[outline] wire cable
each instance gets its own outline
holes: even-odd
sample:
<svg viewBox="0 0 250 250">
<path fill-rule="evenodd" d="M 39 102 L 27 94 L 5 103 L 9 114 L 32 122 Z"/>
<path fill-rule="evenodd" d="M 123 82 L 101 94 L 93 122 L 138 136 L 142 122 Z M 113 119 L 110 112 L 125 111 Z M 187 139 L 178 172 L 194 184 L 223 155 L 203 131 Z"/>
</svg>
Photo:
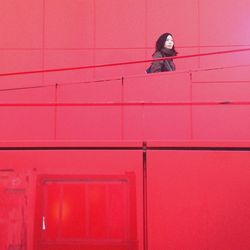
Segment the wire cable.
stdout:
<svg viewBox="0 0 250 250">
<path fill-rule="evenodd" d="M 138 64 L 142 63 L 158 61 L 170 59 L 180 59 L 196 57 L 208 56 L 215 55 L 232 53 L 236 53 L 250 51 L 250 48 L 246 48 L 244 49 L 229 50 L 221 51 L 195 54 L 180 56 L 165 57 L 154 59 L 143 60 L 135 61 L 131 61 L 116 63 L 105 64 L 93 65 L 76 67 L 60 68 L 48 69 L 42 70 L 26 71 L 20 72 L 16 72 L 0 73 L 0 77 L 12 76 L 19 75 L 35 74 L 42 73 L 47 73 L 56 72 L 67 71 L 82 70 L 87 69 L 102 68 L 106 67 L 117 66 L 133 64 Z"/>
</svg>

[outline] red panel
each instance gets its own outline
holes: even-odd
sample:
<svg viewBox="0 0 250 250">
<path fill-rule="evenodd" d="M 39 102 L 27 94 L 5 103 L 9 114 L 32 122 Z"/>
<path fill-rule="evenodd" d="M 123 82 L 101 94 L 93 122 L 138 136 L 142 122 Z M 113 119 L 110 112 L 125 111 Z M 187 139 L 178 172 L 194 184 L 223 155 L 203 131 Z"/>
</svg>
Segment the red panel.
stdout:
<svg viewBox="0 0 250 250">
<path fill-rule="evenodd" d="M 42 51 L 38 50 L 32 51 L 34 50 L 23 50 L 19 51 L 19 50 L 12 49 L 10 50 L 5 50 L 1 51 L 2 60 L 1 65 L 2 65 L 1 72 L 2 73 L 14 72 L 23 71 L 30 71 L 34 70 L 41 69 L 42 65 Z M 9 77 L 1 77 L 1 78 L 5 79 Z"/>
<path fill-rule="evenodd" d="M 108 80 L 100 82 L 98 81 L 94 82 L 90 82 L 75 84 L 63 85 L 59 87 L 57 92 L 58 94 L 58 102 L 83 103 L 94 103 L 121 102 L 122 84 L 122 80 Z"/>
<path fill-rule="evenodd" d="M 47 181 L 42 184 L 44 192 L 43 198 L 38 196 L 37 198 L 40 205 L 40 198 L 44 199 L 42 205 L 37 206 L 38 210 L 44 210 L 43 215 L 36 218 L 43 223 L 37 230 L 40 235 L 39 245 L 38 249 L 51 249 L 51 245 L 58 249 L 65 249 L 79 247 L 82 249 L 98 248 L 105 249 L 110 246 L 114 249 L 137 249 L 137 242 L 136 230 L 132 230 L 136 225 L 136 205 L 133 194 L 135 192 L 134 179 L 128 179 L 133 175 L 121 176 L 109 176 L 101 175 L 97 176 L 75 177 L 47 177 Z"/>
<path fill-rule="evenodd" d="M 1 139 L 11 140 L 16 140 L 20 139 L 24 140 L 31 139 L 50 139 L 54 138 L 55 118 L 54 120 L 55 112 L 55 107 L 6 107 L 2 106 L 0 109 L 0 116 L 5 118 L 1 119 L 0 128 L 0 135 Z M 54 102 L 55 93 L 55 89 L 52 87 L 48 87 L 44 88 L 10 91 L 4 91 L 0 92 L 1 103 L 45 103 Z"/>
<path fill-rule="evenodd" d="M 87 106 L 85 107 L 70 107 L 62 108 L 58 109 L 57 116 L 57 139 L 66 139 L 73 140 L 71 139 L 80 140 L 119 140 L 121 137 L 122 129 L 121 122 L 121 107 L 91 107 Z"/>
<path fill-rule="evenodd" d="M 246 140 L 250 137 L 249 130 L 250 121 L 248 113 L 250 108 L 249 105 L 241 106 L 235 106 L 231 105 L 223 106 L 196 106 L 192 108 L 193 134 L 193 139 L 204 140 L 217 140 L 215 139 L 224 140 Z M 197 102 L 202 101 L 212 102 L 215 101 L 248 101 L 250 96 L 249 97 L 250 86 L 249 82 L 219 81 L 215 81 L 207 79 L 207 82 L 201 82 L 193 83 L 193 101 Z"/>
<path fill-rule="evenodd" d="M 190 107 L 149 107 L 145 109 L 144 117 L 145 131 L 145 138 L 148 140 L 186 140 L 190 139 L 190 122 L 191 124 L 190 111 L 191 113 Z"/>
<path fill-rule="evenodd" d="M 249 105 L 245 106 L 237 106 L 229 105 L 227 106 L 214 106 L 208 107 L 204 106 L 198 107 L 194 107 L 192 112 L 193 130 L 193 139 L 196 140 L 249 140 L 250 136 L 250 132 L 249 128 L 250 124 L 250 116 L 249 118 L 250 107 Z"/>
<path fill-rule="evenodd" d="M 250 176 L 249 165 L 249 152 L 243 152 L 187 151 L 150 151 L 148 157 L 148 211 L 149 249 L 214 249 L 218 250 L 237 249 L 248 249 L 250 244 L 248 235 L 249 233 L 250 214 L 249 209 L 250 202 L 249 197 L 249 180 Z"/>
<path fill-rule="evenodd" d="M 124 62 L 128 62 L 141 60 L 148 59 L 144 56 L 146 56 L 145 51 L 140 49 L 108 49 L 102 50 L 98 49 L 95 53 L 95 64 L 104 64 Z M 117 77 L 121 78 L 122 76 L 124 77 L 133 75 L 138 74 L 145 74 L 145 69 L 148 67 L 143 64 L 134 64 L 118 66 L 110 67 L 99 68 L 95 69 L 95 77 L 98 79 L 105 79 Z"/>
<path fill-rule="evenodd" d="M 218 68 L 237 66 L 235 67 L 242 65 L 249 65 L 249 63 L 250 51 L 245 51 L 241 52 L 224 54 L 221 54 L 205 56 L 200 58 L 200 67 L 203 68 Z M 230 46 L 224 47 L 213 47 L 201 48 L 200 51 L 202 53 L 208 53 L 222 51 L 231 50 L 244 49 L 245 47 L 240 46 L 228 47 Z M 225 79 L 226 78 L 230 79 L 227 75 L 223 75 Z M 229 70 L 234 72 L 234 68 L 230 69 Z"/>
<path fill-rule="evenodd" d="M 145 0 L 139 0 L 135 1 L 131 0 L 124 1 L 120 0 L 109 0 L 108 5 L 105 0 L 95 1 L 95 7 L 96 29 L 95 44 L 97 48 L 133 48 L 138 47 L 145 46 Z"/>
<path fill-rule="evenodd" d="M 247 22 L 249 15 L 250 2 L 247 0 L 238 1 L 230 0 L 225 0 L 221 1 L 200 1 L 200 39 L 201 45 L 222 45 L 226 46 L 231 45 L 250 45 L 250 28 Z"/>
<path fill-rule="evenodd" d="M 9 50 L 1 50 L 1 73 L 17 72 L 22 71 L 29 71 L 41 69 L 43 64 L 42 59 L 42 51 L 38 50 L 16 50 L 13 49 Z M 0 77 L 1 89 L 7 88 L 31 86 L 41 85 L 42 81 L 42 74 L 37 74 L 33 75 L 26 75 L 12 76 Z"/>
<path fill-rule="evenodd" d="M 203 101 L 248 101 L 250 97 L 250 78 L 248 82 L 235 81 L 223 81 L 219 82 L 208 79 L 203 82 L 192 83 L 192 100 L 196 102 Z"/>
<path fill-rule="evenodd" d="M 199 45 L 199 5 L 197 0 L 179 1 L 167 1 L 163 0 L 155 2 L 154 0 L 147 0 L 147 45 L 153 47 L 154 47 L 157 39 L 162 33 L 169 32 L 173 34 L 177 49 L 179 45 L 180 46 L 195 46 Z"/>
<path fill-rule="evenodd" d="M 192 73 L 194 83 L 195 82 L 200 81 L 204 82 L 208 82 L 210 81 L 212 82 L 217 81 L 224 81 L 228 82 L 232 81 L 237 82 L 244 81 L 248 81 L 249 83 L 250 77 L 250 73 L 249 66 L 246 67 L 242 66 L 243 67 L 227 68 L 223 69 L 207 70 Z"/>
<path fill-rule="evenodd" d="M 45 1 L 45 47 L 48 48 L 93 48 L 94 40 L 93 31 L 94 33 L 94 16 L 93 1 L 91 0 L 78 1 L 62 0 L 55 0 L 51 1 Z"/>
<path fill-rule="evenodd" d="M 42 44 L 42 40 L 43 18 L 43 0 L 36 0 L 38 1 L 28 0 L 22 1 L 16 0 L 11 1 L 1 1 L 1 5 L 0 14 L 1 18 L 0 27 L 1 32 L 4 39 L 0 39 L 0 48 L 41 48 Z M 1 65 L 3 61 L 5 60 L 1 60 Z"/>
<path fill-rule="evenodd" d="M 54 117 L 54 108 L 39 108 L 37 107 L 33 108 L 29 108 L 26 107 L 22 108 L 1 108 L 0 113 L 2 117 L 6 117 L 0 122 L 1 140 L 25 140 L 48 139 L 52 139 L 55 137 L 54 132 L 55 121 L 53 115 Z M 42 124 L 42 127 L 39 126 Z"/>
<path fill-rule="evenodd" d="M 0 103 L 5 104 L 10 104 L 8 103 L 17 104 L 22 104 L 27 103 L 31 104 L 40 103 L 50 103 L 54 101 L 55 97 L 55 87 L 53 86 L 46 86 L 42 84 L 37 88 L 32 88 L 31 86 L 27 86 L 27 89 L 10 90 L 3 88 L 0 92 Z M 0 110 L 9 109 L 13 109 L 17 110 L 21 107 L 12 107 L 13 108 L 1 106 Z M 20 108 L 23 109 L 27 109 L 31 112 L 30 107 L 22 107 Z M 19 86 L 17 86 L 12 88 L 18 88 L 22 88 Z M 34 108 L 33 113 L 34 112 L 36 108 Z"/>
<path fill-rule="evenodd" d="M 78 51 L 72 50 L 47 50 L 44 55 L 45 56 L 45 60 L 44 64 L 46 69 L 50 69 L 65 68 L 85 66 L 89 65 L 93 65 L 93 50 L 76 50 Z M 58 72 L 49 73 L 45 74 L 45 83 L 70 83 L 93 80 L 93 69 L 87 69 L 85 70 L 81 70 Z"/>
<path fill-rule="evenodd" d="M 124 101 L 135 102 L 141 101 L 146 102 L 161 102 L 186 101 L 190 101 L 190 77 L 188 73 L 164 72 L 165 73 L 152 74 L 143 76 L 127 78 L 124 79 Z"/>
</svg>

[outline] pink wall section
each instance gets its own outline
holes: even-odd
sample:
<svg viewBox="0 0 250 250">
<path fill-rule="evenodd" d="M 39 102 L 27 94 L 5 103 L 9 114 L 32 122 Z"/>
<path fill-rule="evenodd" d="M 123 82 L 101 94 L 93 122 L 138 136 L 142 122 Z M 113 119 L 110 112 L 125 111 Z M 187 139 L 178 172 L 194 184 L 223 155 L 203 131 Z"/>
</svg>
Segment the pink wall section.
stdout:
<svg viewBox="0 0 250 250">
<path fill-rule="evenodd" d="M 1 73 L 101 64 L 136 60 L 151 59 L 155 41 L 161 33 L 168 31 L 173 33 L 179 55 L 183 55 L 241 48 L 246 48 L 250 43 L 247 22 L 249 3 L 221 1 L 217 3 L 196 0 L 186 1 L 154 1 L 150 0 L 126 1 L 109 1 L 97 0 L 53 1 L 39 0 L 35 2 L 28 0 L 24 1 L 3 1 L 1 5 L 2 21 L 0 25 L 5 37 L 0 41 Z M 219 101 L 223 100 L 244 101 L 249 100 L 249 67 L 237 67 L 208 71 L 203 69 L 237 66 L 249 63 L 249 51 L 231 54 L 217 55 L 176 60 L 177 71 L 199 69 L 203 71 L 193 72 L 191 81 L 189 74 L 165 74 L 152 77 L 144 77 L 145 68 L 150 64 L 146 63 L 103 68 L 27 75 L 0 77 L 1 89 L 17 88 L 51 84 L 51 87 L 0 92 L 1 103 L 12 102 L 40 103 L 67 102 L 106 102 L 137 101 L 147 102 L 190 101 Z M 139 106 L 118 107 L 71 107 L 50 108 L 0 107 L 1 117 L 6 117 L 1 124 L 0 139 L 71 139 L 102 140 L 151 139 L 155 140 L 190 139 L 206 140 L 249 139 L 247 128 L 249 124 L 248 114 L 249 110 L 248 106 L 226 107 L 172 107 L 164 106 L 143 108 Z M 54 84 L 78 83 L 98 79 L 120 78 L 124 77 L 123 86 L 120 79 L 113 81 L 59 86 L 56 91 Z M 225 129 L 223 124 L 222 113 L 227 125 L 232 124 Z M 20 123 L 20 129 L 16 129 L 15 123 Z M 241 126 L 241 133 L 234 132 Z M 138 74 L 142 77 L 132 77 Z"/>
<path fill-rule="evenodd" d="M 234 70 L 242 80 L 233 79 L 229 81 L 223 81 L 217 70 L 206 72 L 180 73 L 182 72 L 156 74 L 148 76 L 129 77 L 121 79 L 73 84 L 50 85 L 43 88 L 4 91 L 0 91 L 1 101 L 1 107 L 0 112 L 2 117 L 6 117 L 0 124 L 1 129 L 0 135 L 3 140 L 28 140 L 47 139 L 74 140 L 179 140 L 249 140 L 250 136 L 249 127 L 250 121 L 248 100 L 249 102 L 250 85 L 244 73 L 248 74 L 245 67 L 244 70 Z M 36 106 L 46 104 L 59 102 L 59 106 Z M 221 71 L 236 77 L 229 69 Z M 18 106 L 6 106 L 6 104 L 14 104 Z M 66 106 L 73 103 L 79 106 Z M 27 103 L 31 106 L 21 106 Z M 189 105 L 192 101 L 195 105 Z M 215 80 L 210 81 L 211 77 Z"/>
<path fill-rule="evenodd" d="M 26 143 L 21 148 L 19 143 L 9 143 L 7 148 L 1 144 L 0 153 L 1 162 L 0 181 L 0 212 L 1 216 L 0 247 L 4 249 L 17 247 L 29 250 L 70 250 L 74 249 L 89 250 L 119 250 L 192 249 L 196 250 L 205 249 L 219 250 L 238 249 L 249 250 L 249 177 L 249 143 L 206 143 L 162 143 L 150 142 L 146 148 L 139 143 L 106 143 L 102 144 L 90 143 Z"/>
<path fill-rule="evenodd" d="M 149 249 L 211 249 L 215 250 L 230 249 L 240 249 L 245 250 L 249 248 L 249 242 L 246 236 L 249 226 L 249 209 L 246 204 L 250 201 L 247 197 L 247 190 L 249 186 L 249 152 L 203 151 L 156 151 L 149 151 L 148 160 L 148 211 L 149 219 L 148 223 L 149 233 Z"/>
<path fill-rule="evenodd" d="M 51 150 L 19 151 L 19 150 L 0 152 L 1 162 L 0 181 L 0 209 L 1 218 L 0 225 L 7 229 L 0 231 L 0 248 L 5 249 L 17 247 L 29 250 L 52 249 L 104 249 L 125 250 L 132 244 L 137 249 L 143 249 L 143 226 L 142 175 L 141 171 L 142 161 L 141 152 L 137 150 L 116 150 L 114 154 L 113 150 L 70 150 L 62 151 L 58 150 Z M 56 214 L 61 212 L 55 207 L 57 202 L 61 202 L 57 187 L 61 185 L 65 186 L 65 196 L 62 221 L 63 227 L 62 234 L 57 227 L 58 219 Z M 88 214 L 81 218 L 82 214 L 75 218 L 75 213 L 79 212 L 75 204 L 80 200 L 85 202 L 84 206 Z M 81 219 L 84 224 L 81 228 L 86 229 L 88 233 L 80 236 L 76 228 Z M 45 208 L 48 212 L 46 216 L 46 230 L 41 230 L 42 217 Z M 47 195 L 53 195 L 56 197 L 48 197 L 43 192 L 46 187 L 52 189 Z M 80 188 L 86 186 L 86 191 L 79 197 Z M 125 204 L 123 212 L 118 209 L 119 203 Z M 78 184 L 78 192 L 69 188 Z M 119 191 L 128 197 L 116 196 Z M 90 194 L 87 202 L 85 198 L 86 192 Z M 119 229 L 125 222 L 126 226 L 122 229 Z M 4 164 L 5 171 L 1 171 Z M 51 244 L 50 240 L 57 242 Z M 113 203 L 113 209 L 109 208 Z M 47 179 L 47 183 L 42 181 Z"/>
</svg>

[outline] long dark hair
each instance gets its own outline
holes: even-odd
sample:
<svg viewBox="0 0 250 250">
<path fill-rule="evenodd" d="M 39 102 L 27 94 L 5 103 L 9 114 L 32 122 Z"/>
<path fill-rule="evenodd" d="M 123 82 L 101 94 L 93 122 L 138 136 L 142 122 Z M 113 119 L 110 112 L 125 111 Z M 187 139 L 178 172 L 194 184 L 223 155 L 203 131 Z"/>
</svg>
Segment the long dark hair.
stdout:
<svg viewBox="0 0 250 250">
<path fill-rule="evenodd" d="M 165 33 L 161 35 L 156 42 L 155 48 L 155 52 L 160 51 L 163 49 L 168 36 L 169 36 L 169 35 L 173 37 L 174 36 L 170 33 Z M 177 55 L 177 50 L 176 52 L 175 47 L 174 45 L 172 49 L 171 49 L 173 53 L 173 55 Z"/>
</svg>

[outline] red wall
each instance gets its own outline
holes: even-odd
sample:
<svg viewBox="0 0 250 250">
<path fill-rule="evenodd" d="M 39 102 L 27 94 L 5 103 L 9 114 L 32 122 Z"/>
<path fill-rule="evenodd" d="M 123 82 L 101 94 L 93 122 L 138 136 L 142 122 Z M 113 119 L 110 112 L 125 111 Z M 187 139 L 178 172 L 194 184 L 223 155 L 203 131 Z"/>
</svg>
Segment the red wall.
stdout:
<svg viewBox="0 0 250 250">
<path fill-rule="evenodd" d="M 115 151 L 105 148 L 100 143 L 97 150 L 89 149 L 97 146 L 92 144 L 82 147 L 80 143 L 70 145 L 66 143 L 55 147 L 51 144 L 29 144 L 33 149 L 18 148 L 6 150 L 1 147 L 0 154 L 1 161 L 0 178 L 0 195 L 1 199 L 0 206 L 1 219 L 0 224 L 3 229 L 0 234 L 0 249 L 14 248 L 32 250 L 47 249 L 106 249 L 122 250 L 129 249 L 143 249 L 143 200 L 142 160 L 139 143 L 110 145 L 110 147 L 118 147 Z M 42 219 L 43 215 L 45 219 L 45 225 L 43 229 Z M 62 150 L 61 146 L 65 147 L 66 144 L 67 149 Z M 8 144 L 12 147 L 19 144 Z M 136 150 L 130 150 L 131 146 Z"/>
<path fill-rule="evenodd" d="M 249 52 L 243 52 L 175 60 L 177 72 L 146 75 L 147 63 L 83 70 L 47 73 L 0 76 L 0 160 L 0 213 L 1 217 L 0 248 L 19 248 L 26 245 L 28 250 L 49 249 L 48 244 L 52 238 L 52 250 L 68 250 L 68 243 L 83 244 L 88 250 L 159 249 L 207 249 L 220 250 L 249 249 L 249 147 L 250 131 L 249 101 L 250 93 Z M 154 51 L 154 44 L 159 35 L 165 32 L 173 33 L 179 56 L 199 53 L 248 48 L 250 44 L 248 17 L 250 9 L 250 3 L 246 1 L 223 0 L 218 2 L 205 0 L 139 0 L 135 1 L 103 0 L 15 0 L 0 2 L 1 29 L 0 52 L 1 73 L 81 66 L 149 59 Z M 42 217 L 45 212 L 50 224 L 58 223 L 48 234 L 41 229 Z M 70 203 L 81 220 L 77 220 L 71 213 L 64 222 L 64 202 Z M 55 210 L 59 216 L 57 221 L 51 212 L 55 199 L 59 204 Z M 141 142 L 150 140 L 158 143 L 149 143 L 146 151 Z M 87 141 L 104 141 L 98 146 L 92 144 L 86 145 Z M 41 104 L 66 103 L 65 106 L 45 106 Z M 84 209 L 77 209 L 77 198 Z M 110 141 L 123 141 L 122 144 L 110 144 Z M 84 242 L 79 243 L 79 229 Z M 187 144 L 173 141 L 192 141 Z M 241 141 L 236 146 L 230 141 Z M 205 147 L 203 141 L 211 141 Z M 104 225 L 107 231 L 100 230 Z M 68 106 L 73 103 L 82 105 Z M 219 145 L 216 141 L 225 142 Z"/>
<path fill-rule="evenodd" d="M 73 85 L 49 86 L 44 88 L 6 91 L 0 92 L 2 106 L 0 108 L 2 120 L 0 124 L 0 136 L 2 140 L 116 140 L 219 140 L 250 140 L 249 96 L 250 86 L 247 80 L 235 80 L 225 81 L 221 80 L 221 73 L 232 74 L 231 70 L 224 69 L 219 74 L 219 70 L 205 72 L 181 73 L 183 72 L 157 74 L 146 76 L 126 77 L 122 79 Z M 244 78 L 248 68 L 237 70 L 240 78 Z M 41 106 L 50 103 L 64 104 L 64 106 Z M 5 106 L 6 103 L 17 104 L 17 106 Z M 73 103 L 79 106 L 68 106 Z M 209 82 L 210 78 L 217 79 Z M 27 102 L 32 106 L 26 106 Z M 201 79 L 206 76 L 206 80 Z"/>
<path fill-rule="evenodd" d="M 216 150 L 207 151 L 197 150 L 199 151 L 186 150 L 170 151 L 158 150 L 149 151 L 148 158 L 148 209 L 149 249 L 211 249 L 215 250 L 224 249 L 248 249 L 250 243 L 247 236 L 246 237 L 250 222 L 249 217 L 249 199 L 247 194 L 249 189 L 249 152 Z"/>
<path fill-rule="evenodd" d="M 134 60 L 150 59 L 155 41 L 161 33 L 168 31 L 174 34 L 177 49 L 181 55 L 242 48 L 246 48 L 249 44 L 247 19 L 250 6 L 248 2 L 224 1 L 213 3 L 209 1 L 153 1 L 149 0 L 131 1 L 105 1 L 85 0 L 27 1 L 1 1 L 1 28 L 5 38 L 0 41 L 1 73 L 110 63 Z M 0 95 L 1 103 L 34 103 L 77 102 L 164 101 L 249 101 L 249 67 L 228 68 L 209 71 L 203 69 L 243 65 L 249 63 L 249 52 L 235 53 L 176 60 L 177 74 L 145 78 L 144 72 L 148 63 L 84 70 L 13 76 L 0 77 L 1 88 Z M 0 138 L 4 140 L 23 139 L 62 139 L 109 140 L 143 139 L 160 140 L 186 139 L 203 140 L 242 140 L 249 139 L 249 131 L 248 106 L 231 106 L 171 107 L 167 106 L 149 107 L 132 106 L 128 107 L 77 107 L 72 108 L 34 107 L 0 107 L 0 113 L 2 118 Z M 59 84 L 99 79 L 120 78 L 124 76 L 123 88 L 121 88 L 121 79 L 105 82 L 65 85 Z M 44 88 L 26 89 L 9 91 L 5 89 L 33 86 L 44 86 Z M 188 74 L 177 73 L 183 70 L 188 72 L 195 69 L 200 69 L 192 73 L 192 80 Z M 134 78 L 134 74 L 142 76 Z M 60 85 L 56 90 L 55 84 Z"/>
<path fill-rule="evenodd" d="M 74 142 L 52 143 L 25 143 L 20 147 L 19 143 L 1 144 L 0 151 L 1 164 L 0 175 L 0 210 L 1 218 L 0 249 L 14 248 L 32 250 L 66 250 L 73 249 L 90 250 L 194 249 L 210 249 L 217 250 L 240 249 L 245 250 L 249 249 L 249 218 L 250 213 L 249 186 L 250 173 L 249 168 L 250 150 L 249 143 L 157 143 L 149 142 L 146 147 L 139 143 L 79 143 Z"/>
</svg>

